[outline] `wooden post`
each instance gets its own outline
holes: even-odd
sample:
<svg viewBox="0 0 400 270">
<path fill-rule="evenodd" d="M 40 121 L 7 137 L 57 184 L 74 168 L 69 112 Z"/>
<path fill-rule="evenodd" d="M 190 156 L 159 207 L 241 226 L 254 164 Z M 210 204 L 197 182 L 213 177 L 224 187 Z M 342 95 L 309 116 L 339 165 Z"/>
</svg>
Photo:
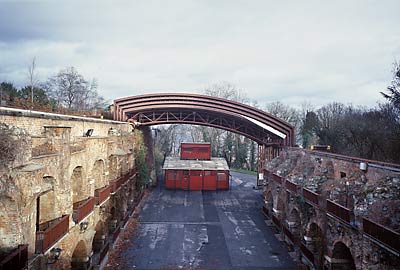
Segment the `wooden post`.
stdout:
<svg viewBox="0 0 400 270">
<path fill-rule="evenodd" d="M 258 157 L 257 182 L 257 188 L 259 188 L 263 186 L 264 178 L 265 158 L 265 145 L 263 144 L 259 144 L 258 147 Z"/>
</svg>

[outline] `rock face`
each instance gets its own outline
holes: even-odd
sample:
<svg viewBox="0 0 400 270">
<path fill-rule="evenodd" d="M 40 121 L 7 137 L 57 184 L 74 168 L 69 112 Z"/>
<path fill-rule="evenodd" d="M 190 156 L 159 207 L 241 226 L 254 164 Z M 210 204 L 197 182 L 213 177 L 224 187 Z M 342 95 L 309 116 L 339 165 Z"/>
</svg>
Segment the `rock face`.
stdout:
<svg viewBox="0 0 400 270">
<path fill-rule="evenodd" d="M 36 259 L 30 263 L 30 269 L 47 269 L 45 264 L 51 260 L 49 250 L 54 247 L 62 249 L 61 258 L 53 265 L 54 269 L 69 269 L 73 266 L 82 267 L 88 263 L 91 256 L 94 264 L 100 253 L 112 237 L 117 235 L 121 224 L 126 220 L 140 193 L 136 188 L 134 148 L 139 146 L 138 140 L 144 140 L 140 130 L 133 130 L 131 124 L 119 122 L 49 115 L 15 115 L 11 113 L 0 114 L 0 150 L 6 154 L 0 156 L 0 258 L 21 244 L 28 244 L 29 257 Z M 94 129 L 91 137 L 82 136 L 89 129 Z M 150 143 L 152 138 L 146 138 Z"/>
<path fill-rule="evenodd" d="M 314 263 L 320 265 L 327 264 L 334 268 L 338 258 L 348 251 L 353 262 L 355 268 L 342 268 L 346 269 L 378 269 L 371 266 L 385 265 L 390 270 L 390 264 L 400 263 L 398 255 L 393 249 L 398 248 L 398 243 L 391 246 L 384 243 L 383 248 L 364 233 L 367 229 L 367 224 L 363 226 L 365 218 L 384 227 L 386 236 L 398 238 L 400 230 L 400 177 L 398 172 L 376 166 L 377 167 L 368 166 L 367 170 L 360 170 L 360 163 L 349 160 L 336 158 L 329 155 L 296 149 L 287 149 L 282 151 L 278 157 L 267 163 L 266 167 L 268 171 L 282 177 L 283 181 L 281 185 L 276 180 L 268 179 L 264 194 L 266 202 L 266 211 L 273 213 L 275 217 L 279 217 L 282 223 L 293 224 L 293 220 L 297 219 L 295 227 L 301 227 L 298 237 L 304 241 L 306 247 L 308 238 L 313 244 L 308 246 L 310 250 L 323 250 L 322 254 L 314 253 Z M 283 192 L 286 180 L 298 185 L 297 192 L 288 191 Z M 315 238 L 322 238 L 317 248 Z M 308 191 L 315 192 L 315 201 L 311 196 Z M 385 257 L 384 262 L 377 257 Z M 298 216 L 293 216 L 294 209 Z M 388 233 L 391 229 L 393 234 Z"/>
</svg>

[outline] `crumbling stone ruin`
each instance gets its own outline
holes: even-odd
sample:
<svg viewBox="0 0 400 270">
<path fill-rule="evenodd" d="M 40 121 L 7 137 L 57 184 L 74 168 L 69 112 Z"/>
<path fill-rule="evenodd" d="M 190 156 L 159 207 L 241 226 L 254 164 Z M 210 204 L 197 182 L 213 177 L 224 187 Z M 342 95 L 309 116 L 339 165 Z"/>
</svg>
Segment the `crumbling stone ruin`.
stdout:
<svg viewBox="0 0 400 270">
<path fill-rule="evenodd" d="M 6 269 L 27 264 L 29 269 L 88 269 L 92 266 L 99 264 L 106 254 L 110 244 L 118 235 L 140 199 L 142 191 L 136 184 L 137 167 L 135 154 L 135 148 L 143 144 L 143 134 L 128 123 L 96 119 L 40 113 L 17 112 L 13 110 L 1 110 L 0 116 L 0 268 Z"/>
<path fill-rule="evenodd" d="M 293 249 L 297 257 L 313 269 L 398 269 L 400 262 L 400 170 L 400 166 L 361 161 L 344 157 L 292 148 L 286 148 L 277 157 L 266 164 L 266 183 L 264 191 L 265 205 L 263 210 L 279 230 L 283 237 Z"/>
</svg>

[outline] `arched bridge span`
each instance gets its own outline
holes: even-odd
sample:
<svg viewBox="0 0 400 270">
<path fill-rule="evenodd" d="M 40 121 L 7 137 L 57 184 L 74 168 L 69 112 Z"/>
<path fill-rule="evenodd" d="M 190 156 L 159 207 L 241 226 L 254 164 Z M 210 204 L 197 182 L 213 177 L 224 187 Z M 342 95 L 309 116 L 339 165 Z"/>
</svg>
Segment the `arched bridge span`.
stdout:
<svg viewBox="0 0 400 270">
<path fill-rule="evenodd" d="M 126 97 L 118 99 L 114 101 L 114 119 L 116 120 L 133 122 L 137 124 L 146 126 L 162 124 L 192 124 L 209 126 L 219 128 L 243 135 L 257 142 L 258 144 L 268 146 L 293 146 L 294 142 L 294 128 L 286 122 L 270 114 L 258 109 L 242 103 L 216 97 L 194 94 L 172 93 L 161 93 Z"/>
<path fill-rule="evenodd" d="M 132 122 L 136 125 L 147 126 L 163 124 L 189 124 L 209 126 L 222 129 L 246 136 L 258 143 L 258 177 L 257 186 L 262 184 L 265 159 L 270 159 L 278 155 L 280 146 L 294 146 L 294 128 L 288 123 L 270 114 L 258 109 L 245 104 L 221 98 L 195 94 L 173 93 L 160 93 L 126 97 L 114 100 L 114 119 L 121 121 L 128 121 Z"/>
</svg>

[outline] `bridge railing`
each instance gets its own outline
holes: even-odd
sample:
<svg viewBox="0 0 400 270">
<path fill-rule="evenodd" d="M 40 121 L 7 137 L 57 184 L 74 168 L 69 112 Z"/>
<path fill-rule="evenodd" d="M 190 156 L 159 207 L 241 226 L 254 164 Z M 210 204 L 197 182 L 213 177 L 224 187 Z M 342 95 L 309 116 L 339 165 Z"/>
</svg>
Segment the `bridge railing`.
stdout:
<svg viewBox="0 0 400 270">
<path fill-rule="evenodd" d="M 95 204 L 95 199 L 94 197 L 90 197 L 82 201 L 74 203 L 73 206 L 73 219 L 75 223 L 79 223 L 82 220 L 92 212 L 93 212 Z"/>
<path fill-rule="evenodd" d="M 311 203 L 317 206 L 319 205 L 319 201 L 320 195 L 306 188 L 303 188 L 302 191 L 303 191 L 303 195 L 305 199 L 306 200 Z"/>
<path fill-rule="evenodd" d="M 351 211 L 347 208 L 330 200 L 326 200 L 326 208 L 328 213 L 338 218 L 347 223 L 350 223 L 351 219 Z"/>
<path fill-rule="evenodd" d="M 314 264 L 314 254 L 306 247 L 304 243 L 301 243 L 300 245 L 300 249 L 303 255 L 313 264 Z"/>
<path fill-rule="evenodd" d="M 374 222 L 366 218 L 363 218 L 363 232 L 368 235 L 368 236 L 381 243 L 388 246 L 393 249 L 397 252 L 400 253 L 400 234 L 392 230 Z"/>
<path fill-rule="evenodd" d="M 4 258 L 0 259 L 0 270 L 4 270 L 13 269 L 17 270 L 21 269 L 25 269 L 28 259 L 28 245 L 19 245 L 17 249 L 16 249 L 6 256 Z"/>
<path fill-rule="evenodd" d="M 68 233 L 69 227 L 69 215 L 65 215 L 61 217 L 44 223 L 39 225 L 39 231 L 36 232 L 36 253 L 43 253 L 59 240 L 66 234 Z"/>
<path fill-rule="evenodd" d="M 96 204 L 99 205 L 103 203 L 104 201 L 110 197 L 111 190 L 111 186 L 109 185 L 106 186 L 95 190 L 95 192 Z"/>
<path fill-rule="evenodd" d="M 291 191 L 292 193 L 296 194 L 297 192 L 298 185 L 289 180 L 286 180 L 285 182 L 285 186 L 287 190 Z"/>
</svg>

